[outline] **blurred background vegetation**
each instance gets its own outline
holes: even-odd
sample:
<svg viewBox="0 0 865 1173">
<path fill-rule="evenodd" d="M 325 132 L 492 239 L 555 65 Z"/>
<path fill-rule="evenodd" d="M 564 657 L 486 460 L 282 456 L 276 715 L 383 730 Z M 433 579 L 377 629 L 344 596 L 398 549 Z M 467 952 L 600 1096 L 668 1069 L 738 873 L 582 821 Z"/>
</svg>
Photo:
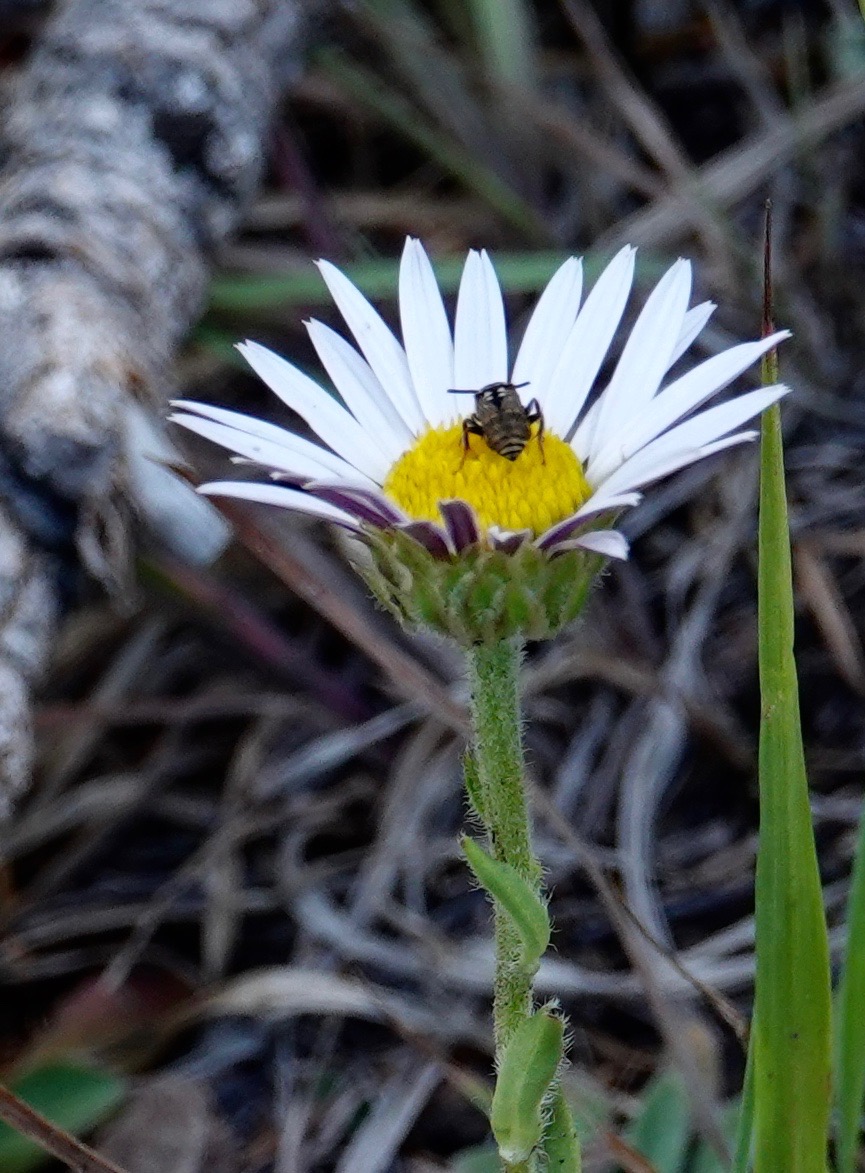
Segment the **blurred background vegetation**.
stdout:
<svg viewBox="0 0 865 1173">
<path fill-rule="evenodd" d="M 3 1075 L 66 1127 L 97 1131 L 95 1144 L 128 1168 L 429 1173 L 488 1169 L 483 1104 L 490 1091 L 488 910 L 458 856 L 465 698 L 457 659 L 445 646 L 403 634 L 375 609 L 320 526 L 237 507 L 238 540 L 217 566 L 201 571 L 147 549 L 123 607 L 96 597 L 68 620 L 37 715 L 41 752 L 37 785 L 5 833 L 0 1053 Z M 304 317 L 338 321 L 310 258 L 336 260 L 395 322 L 396 260 L 407 232 L 423 238 L 451 294 L 468 246 L 492 250 L 517 336 L 533 297 L 566 254 L 587 253 L 590 274 L 622 242 L 639 244 L 641 290 L 680 252 L 696 260 L 697 296 L 720 304 L 697 349 L 704 355 L 759 332 L 759 237 L 764 199 L 774 199 L 778 323 L 795 331 L 781 365 L 796 394 L 785 404 L 806 746 L 832 942 L 839 948 L 865 765 L 863 598 L 865 591 L 865 373 L 865 25 L 854 1 L 689 0 L 348 0 L 312 8 L 306 66 L 291 83 L 272 131 L 266 187 L 220 264 L 207 316 L 189 340 L 179 375 L 186 394 L 286 421 L 287 413 L 234 357 L 233 342 L 250 335 L 314 370 Z M 541 970 L 539 990 L 561 996 L 574 1025 L 568 1091 L 583 1125 L 588 1170 L 713 1173 L 740 1086 L 753 976 L 753 869 L 756 840 L 755 453 L 748 450 L 696 466 L 656 489 L 626 523 L 634 558 L 607 574 L 580 629 L 531 655 L 525 693 L 539 845 L 553 893 L 554 953 Z M 37 3 L 0 37 L 4 80 L 12 79 L 46 8 Z M 0 1132 L 2 1173 L 35 1167 L 36 1152 Z M 201 476 L 225 467 L 220 455 L 191 441 L 185 451 Z"/>
</svg>

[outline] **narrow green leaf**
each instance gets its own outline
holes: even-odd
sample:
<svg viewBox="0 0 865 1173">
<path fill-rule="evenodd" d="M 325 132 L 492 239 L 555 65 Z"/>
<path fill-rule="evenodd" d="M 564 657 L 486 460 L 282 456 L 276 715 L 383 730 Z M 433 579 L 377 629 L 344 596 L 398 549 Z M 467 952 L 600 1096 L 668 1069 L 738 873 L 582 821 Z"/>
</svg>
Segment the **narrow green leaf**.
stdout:
<svg viewBox="0 0 865 1173">
<path fill-rule="evenodd" d="M 542 956 L 549 944 L 551 928 L 547 907 L 528 882 L 509 864 L 493 859 L 471 838 L 464 836 L 461 842 L 468 864 L 481 885 L 505 910 L 511 918 L 519 935 L 522 951 L 519 967 L 525 972 L 534 973 Z"/>
<path fill-rule="evenodd" d="M 542 1009 L 519 1025 L 507 1045 L 498 1074 L 491 1112 L 491 1127 L 503 1160 L 514 1164 L 528 1159 L 540 1141 L 543 1128 L 542 1103 L 556 1074 L 562 1053 L 564 1022 L 560 1016 Z"/>
<path fill-rule="evenodd" d="M 775 405 L 763 415 L 758 578 L 759 659 L 762 708 L 759 757 L 760 829 L 756 884 L 755 1097 L 755 1173 L 824 1173 L 829 1112 L 831 1028 L 829 952 L 820 878 L 812 826 L 800 724 L 797 677 L 793 650 L 794 632 L 790 549 L 779 408 Z"/>
<path fill-rule="evenodd" d="M 652 1078 L 644 1091 L 641 1110 L 628 1129 L 626 1137 L 630 1144 L 648 1159 L 658 1173 L 679 1173 L 683 1168 L 691 1133 L 689 1099 L 684 1079 L 676 1069 L 665 1069 Z"/>
<path fill-rule="evenodd" d="M 579 1136 L 571 1111 L 560 1086 L 552 1096 L 552 1108 L 543 1139 L 543 1151 L 545 1159 L 545 1168 L 552 1173 L 581 1173 L 582 1166 Z"/>
<path fill-rule="evenodd" d="M 123 1080 L 107 1072 L 80 1065 L 59 1063 L 36 1068 L 10 1085 L 15 1094 L 57 1126 L 75 1135 L 86 1133 L 107 1118 L 116 1108 L 126 1094 L 126 1085 Z M 28 1173 L 47 1161 L 49 1157 L 45 1150 L 0 1121 L 0 1170 L 4 1173 Z"/>
<path fill-rule="evenodd" d="M 847 941 L 845 961 L 840 977 L 836 1007 L 835 1075 L 837 1119 L 837 1173 L 854 1173 L 861 1129 L 860 1125 L 865 1095 L 865 957 L 865 812 L 861 817 L 847 909 Z"/>
</svg>

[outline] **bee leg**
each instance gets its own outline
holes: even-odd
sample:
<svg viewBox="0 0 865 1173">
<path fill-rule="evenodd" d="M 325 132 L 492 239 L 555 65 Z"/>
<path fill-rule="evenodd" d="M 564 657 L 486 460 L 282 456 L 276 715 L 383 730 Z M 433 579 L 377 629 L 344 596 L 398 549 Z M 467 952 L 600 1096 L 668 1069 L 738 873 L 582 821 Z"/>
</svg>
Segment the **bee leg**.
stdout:
<svg viewBox="0 0 865 1173">
<path fill-rule="evenodd" d="M 469 435 L 471 434 L 483 436 L 483 430 L 474 417 L 470 416 L 463 420 L 462 427 L 462 445 L 463 453 L 461 462 L 457 471 L 461 471 L 464 465 L 470 449 Z"/>
<path fill-rule="evenodd" d="M 537 437 L 543 465 L 546 463 L 544 449 L 544 443 L 545 423 L 542 411 L 537 400 L 533 398 L 526 407 L 527 417 L 529 424 L 538 423 L 538 428 Z"/>
</svg>

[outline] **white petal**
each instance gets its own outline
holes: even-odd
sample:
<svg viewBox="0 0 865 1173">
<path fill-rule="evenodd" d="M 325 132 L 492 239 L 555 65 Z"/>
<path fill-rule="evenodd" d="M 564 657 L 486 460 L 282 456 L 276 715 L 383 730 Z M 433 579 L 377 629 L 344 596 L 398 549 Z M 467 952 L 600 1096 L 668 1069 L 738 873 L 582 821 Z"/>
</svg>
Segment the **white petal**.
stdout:
<svg viewBox="0 0 865 1173">
<path fill-rule="evenodd" d="M 372 480 L 334 453 L 286 429 L 245 414 L 188 400 L 172 400 L 171 405 L 182 410 L 227 426 L 231 430 L 272 443 L 285 450 L 285 456 L 287 460 L 295 454 L 302 459 L 314 462 L 328 471 L 329 475 L 352 482 L 373 484 Z M 176 421 L 189 427 L 185 419 Z"/>
<path fill-rule="evenodd" d="M 633 328 L 609 384 L 600 397 L 597 418 L 588 446 L 589 457 L 599 451 L 615 436 L 618 429 L 653 398 L 670 363 L 670 358 L 681 332 L 691 290 L 691 267 L 689 262 L 680 259 L 667 272 L 650 295 Z"/>
<path fill-rule="evenodd" d="M 273 505 L 318 517 L 344 525 L 355 530 L 359 528 L 355 520 L 346 512 L 328 503 L 310 495 L 291 488 L 272 485 L 230 481 L 228 482 L 210 482 L 199 487 L 198 492 L 208 496 L 221 496 Z"/>
<path fill-rule="evenodd" d="M 734 434 L 696 449 L 684 449 L 658 456 L 654 461 L 638 466 L 630 464 L 622 472 L 628 471 L 619 488 L 645 486 L 719 452 L 731 447 L 755 440 L 759 435 L 758 431 L 751 430 Z"/>
<path fill-rule="evenodd" d="M 257 343 L 248 341 L 237 347 L 256 372 L 285 403 L 304 418 L 311 428 L 332 448 L 347 461 L 378 483 L 382 483 L 389 469 L 389 464 L 383 454 L 369 442 L 362 428 L 346 409 L 311 379 L 278 355 Z"/>
<path fill-rule="evenodd" d="M 612 260 L 598 279 L 582 307 L 560 353 L 560 357 L 549 383 L 543 408 L 546 426 L 559 437 L 568 435 L 591 390 L 622 316 L 633 281 L 635 249 L 626 245 Z"/>
<path fill-rule="evenodd" d="M 626 560 L 629 552 L 629 544 L 622 534 L 614 530 L 601 530 L 585 534 L 573 540 L 572 544 L 600 554 L 604 556 L 621 560 Z"/>
<path fill-rule="evenodd" d="M 600 400 L 595 400 L 580 422 L 570 442 L 573 449 L 585 467 L 588 459 L 588 451 L 589 443 L 594 431 L 600 408 Z"/>
<path fill-rule="evenodd" d="M 789 392 L 789 388 L 783 385 L 775 385 L 744 394 L 730 401 L 700 413 L 661 436 L 645 447 L 634 459 L 652 459 L 664 454 L 691 448 L 700 448 L 724 436 L 745 422 L 751 419 Z"/>
<path fill-rule="evenodd" d="M 530 318 L 513 368 L 512 381 L 516 384 L 528 382 L 529 386 L 523 401 L 534 398 L 544 407 L 551 378 L 561 356 L 565 342 L 579 310 L 582 288 L 582 259 L 572 257 L 565 261 L 549 281 Z"/>
<path fill-rule="evenodd" d="M 603 512 L 635 507 L 642 499 L 642 494 L 634 492 L 627 492 L 619 494 L 606 493 L 601 489 L 593 494 L 581 507 L 574 516 L 578 518 L 591 516 Z"/>
<path fill-rule="evenodd" d="M 334 330 L 320 322 L 313 320 L 304 323 L 321 362 L 349 409 L 363 429 L 370 442 L 377 446 L 392 464 L 411 446 L 413 437 L 408 427 L 393 406 L 371 368 L 354 348 Z"/>
<path fill-rule="evenodd" d="M 661 474 L 646 472 L 663 465 L 669 457 L 677 458 L 682 454 L 699 452 L 743 423 L 757 415 L 788 392 L 789 388 L 781 384 L 755 391 L 703 412 L 661 436 L 642 449 L 601 483 L 606 492 L 621 492 L 636 488 Z"/>
<path fill-rule="evenodd" d="M 423 247 L 419 241 L 409 237 L 404 245 L 399 274 L 399 302 L 403 341 L 413 384 L 424 415 L 431 425 L 437 426 L 450 422 L 460 414 L 459 403 L 447 393 L 454 385 L 454 349 L 450 327 L 434 271 Z"/>
<path fill-rule="evenodd" d="M 665 388 L 635 417 L 623 420 L 615 437 L 590 461 L 586 474 L 591 483 L 600 483 L 628 458 L 675 423 L 689 414 L 727 386 L 768 351 L 790 335 L 788 330 L 780 332 L 756 342 L 735 346 L 707 360 Z"/>
<path fill-rule="evenodd" d="M 717 307 L 715 302 L 707 301 L 692 308 L 686 313 L 680 334 L 669 360 L 668 369 L 680 358 L 695 340 L 707 323 Z"/>
<path fill-rule="evenodd" d="M 461 280 L 456 309 L 454 355 L 454 386 L 462 390 L 475 390 L 492 383 L 508 381 L 507 339 L 503 300 L 497 277 L 487 254 L 473 250 L 468 253 Z"/>
<path fill-rule="evenodd" d="M 176 413 L 169 417 L 172 421 L 246 459 L 267 468 L 308 478 L 319 478 L 329 475 L 324 464 L 307 455 L 302 455 L 284 446 L 252 436 L 225 425 L 189 414 Z"/>
<path fill-rule="evenodd" d="M 318 266 L 332 296 L 368 362 L 396 409 L 415 435 L 423 430 L 425 421 L 414 390 L 405 353 L 393 333 L 370 303 L 341 271 L 327 261 L 319 261 Z"/>
</svg>

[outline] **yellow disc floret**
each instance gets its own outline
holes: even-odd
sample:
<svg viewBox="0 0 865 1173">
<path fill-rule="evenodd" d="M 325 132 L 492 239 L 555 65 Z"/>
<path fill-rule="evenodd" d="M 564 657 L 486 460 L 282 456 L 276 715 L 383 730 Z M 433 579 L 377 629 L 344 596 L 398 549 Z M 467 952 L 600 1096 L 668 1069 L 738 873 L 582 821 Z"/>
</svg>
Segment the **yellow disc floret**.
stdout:
<svg viewBox="0 0 865 1173">
<path fill-rule="evenodd" d="M 392 467 L 383 485 L 386 495 L 413 519 L 440 522 L 439 501 L 458 498 L 472 505 L 484 529 L 493 526 L 506 530 L 531 530 L 536 536 L 573 513 L 592 495 L 580 462 L 569 444 L 547 431 L 539 442 L 536 426 L 524 450 L 512 462 L 492 450 L 481 436 L 471 436 L 467 452 L 464 448 L 462 426 L 458 424 L 447 428 L 429 429 Z"/>
</svg>

